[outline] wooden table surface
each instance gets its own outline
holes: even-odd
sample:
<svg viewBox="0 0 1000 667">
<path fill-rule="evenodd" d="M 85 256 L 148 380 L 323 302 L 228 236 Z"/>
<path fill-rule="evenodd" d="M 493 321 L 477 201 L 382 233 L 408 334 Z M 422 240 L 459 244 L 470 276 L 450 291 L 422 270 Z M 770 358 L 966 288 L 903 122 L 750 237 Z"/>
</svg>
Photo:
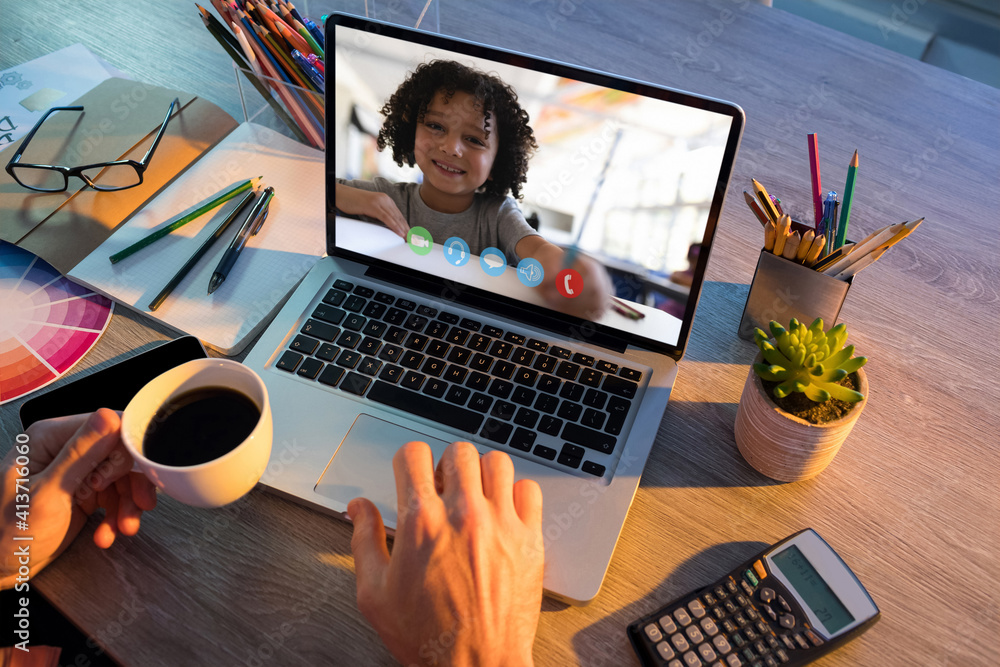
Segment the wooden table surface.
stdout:
<svg viewBox="0 0 1000 667">
<path fill-rule="evenodd" d="M 1000 326 L 997 204 L 1000 200 L 1000 91 L 747 1 L 609 3 L 596 0 L 521 0 L 509 3 L 444 0 L 439 27 L 445 33 L 735 101 L 747 111 L 747 125 L 690 343 L 654 448 L 600 595 L 583 609 L 545 601 L 534 651 L 538 665 L 635 665 L 624 631 L 627 623 L 715 577 L 759 549 L 805 526 L 817 528 L 853 568 L 881 608 L 882 620 L 862 637 L 815 664 L 972 666 L 1000 664 L 997 635 L 1000 576 L 998 521 Z M 355 606 L 349 526 L 264 492 L 258 491 L 215 512 L 188 508 L 163 497 L 138 534 L 102 553 L 90 541 L 91 528 L 32 584 L 124 665 L 379 665 L 393 662 Z M 860 230 L 924 216 L 924 226 L 856 279 L 842 312 L 860 354 L 869 357 L 870 402 L 834 464 L 813 480 L 791 484 L 772 483 L 744 464 L 732 437 L 737 404 L 754 348 L 735 334 L 761 242 L 761 230 L 741 201 L 754 176 L 795 209 L 809 210 L 806 133 L 820 133 L 824 183 L 842 183 L 854 149 L 862 156 L 851 227 Z M 138 79 L 203 95 L 237 115 L 230 65 L 188 2 L 0 1 L 0 70 L 78 41 Z M 72 375 L 82 375 L 172 335 L 121 308 L 104 337 Z M 3 453 L 19 431 L 17 401 L 0 408 Z"/>
</svg>

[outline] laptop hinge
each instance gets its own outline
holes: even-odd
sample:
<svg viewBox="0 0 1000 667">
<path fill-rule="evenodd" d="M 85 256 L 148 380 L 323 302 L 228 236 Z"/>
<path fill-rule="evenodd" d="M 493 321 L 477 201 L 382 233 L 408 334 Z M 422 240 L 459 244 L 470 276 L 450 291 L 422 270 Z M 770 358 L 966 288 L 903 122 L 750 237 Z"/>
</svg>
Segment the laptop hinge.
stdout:
<svg viewBox="0 0 1000 667">
<path fill-rule="evenodd" d="M 530 312 L 530 321 L 526 319 L 524 309 L 491 297 L 481 290 L 473 294 L 461 284 L 445 280 L 443 289 L 440 282 L 432 281 L 383 267 L 368 267 L 365 275 L 373 279 L 387 281 L 406 289 L 414 289 L 433 297 L 442 298 L 522 322 L 531 327 L 544 329 L 591 345 L 595 345 L 623 354 L 627 348 L 627 343 L 620 338 L 598 330 L 588 322 L 580 320 L 580 324 L 570 323 L 535 312 Z"/>
</svg>

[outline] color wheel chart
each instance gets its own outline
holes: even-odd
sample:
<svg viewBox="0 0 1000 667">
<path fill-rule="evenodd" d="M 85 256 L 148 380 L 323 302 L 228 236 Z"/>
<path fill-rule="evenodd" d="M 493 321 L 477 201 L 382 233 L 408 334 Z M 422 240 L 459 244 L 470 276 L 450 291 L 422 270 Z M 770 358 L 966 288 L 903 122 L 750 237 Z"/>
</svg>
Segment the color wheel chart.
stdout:
<svg viewBox="0 0 1000 667">
<path fill-rule="evenodd" d="M 50 265 L 34 255 L 9 243 L 0 241 L 0 404 L 16 399 L 51 383 L 71 369 L 95 344 L 110 322 L 114 306 L 111 300 L 75 283 L 64 277 Z"/>
</svg>

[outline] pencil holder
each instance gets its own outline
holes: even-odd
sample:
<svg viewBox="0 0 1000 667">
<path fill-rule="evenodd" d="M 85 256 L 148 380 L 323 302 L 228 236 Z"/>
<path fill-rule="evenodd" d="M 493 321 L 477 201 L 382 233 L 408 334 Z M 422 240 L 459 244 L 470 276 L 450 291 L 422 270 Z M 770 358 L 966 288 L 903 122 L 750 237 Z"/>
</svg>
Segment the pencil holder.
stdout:
<svg viewBox="0 0 1000 667">
<path fill-rule="evenodd" d="M 817 317 L 822 318 L 826 327 L 832 327 L 836 322 L 853 279 L 841 280 L 825 275 L 806 266 L 762 249 L 759 258 L 738 330 L 739 337 L 748 340 L 753 340 L 754 331 L 758 328 L 768 331 L 768 325 L 771 320 L 786 323 L 793 317 L 807 325 Z"/>
<path fill-rule="evenodd" d="M 245 121 L 262 125 L 320 150 L 325 149 L 325 102 L 323 93 L 316 88 L 306 88 L 261 75 L 253 71 L 238 67 L 234 62 L 233 66 Z"/>
</svg>

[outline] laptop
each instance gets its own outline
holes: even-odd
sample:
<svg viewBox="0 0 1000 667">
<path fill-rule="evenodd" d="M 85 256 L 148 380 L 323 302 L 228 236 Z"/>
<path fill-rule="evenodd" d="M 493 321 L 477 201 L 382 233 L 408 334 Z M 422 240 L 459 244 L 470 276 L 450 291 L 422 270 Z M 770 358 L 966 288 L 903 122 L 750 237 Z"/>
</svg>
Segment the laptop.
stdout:
<svg viewBox="0 0 1000 667">
<path fill-rule="evenodd" d="M 743 110 L 730 103 L 522 54 L 336 13 L 327 19 L 328 62 L 335 74 L 327 79 L 327 253 L 300 283 L 244 361 L 265 379 L 274 415 L 274 446 L 262 483 L 273 492 L 340 517 L 351 499 L 363 495 L 377 504 L 391 534 L 397 518 L 392 456 L 411 439 L 428 442 L 437 458 L 451 441 L 467 440 L 483 452 L 496 448 L 512 456 L 517 477 L 538 481 L 544 498 L 545 590 L 552 598 L 583 605 L 598 594 L 656 435 L 687 342 L 744 122 Z M 420 183 L 424 174 L 376 149 L 381 107 L 411 71 L 433 60 L 450 60 L 496 75 L 515 90 L 539 146 L 530 159 L 519 207 L 545 240 L 600 263 L 614 287 L 612 305 L 595 321 L 566 313 L 581 276 L 563 271 L 544 279 L 530 262 L 508 260 L 498 247 L 480 248 L 473 239 L 439 238 L 411 229 L 405 240 L 381 224 L 339 215 L 334 195 L 337 179 Z M 563 300 L 545 298 L 538 280 L 553 281 Z"/>
</svg>

